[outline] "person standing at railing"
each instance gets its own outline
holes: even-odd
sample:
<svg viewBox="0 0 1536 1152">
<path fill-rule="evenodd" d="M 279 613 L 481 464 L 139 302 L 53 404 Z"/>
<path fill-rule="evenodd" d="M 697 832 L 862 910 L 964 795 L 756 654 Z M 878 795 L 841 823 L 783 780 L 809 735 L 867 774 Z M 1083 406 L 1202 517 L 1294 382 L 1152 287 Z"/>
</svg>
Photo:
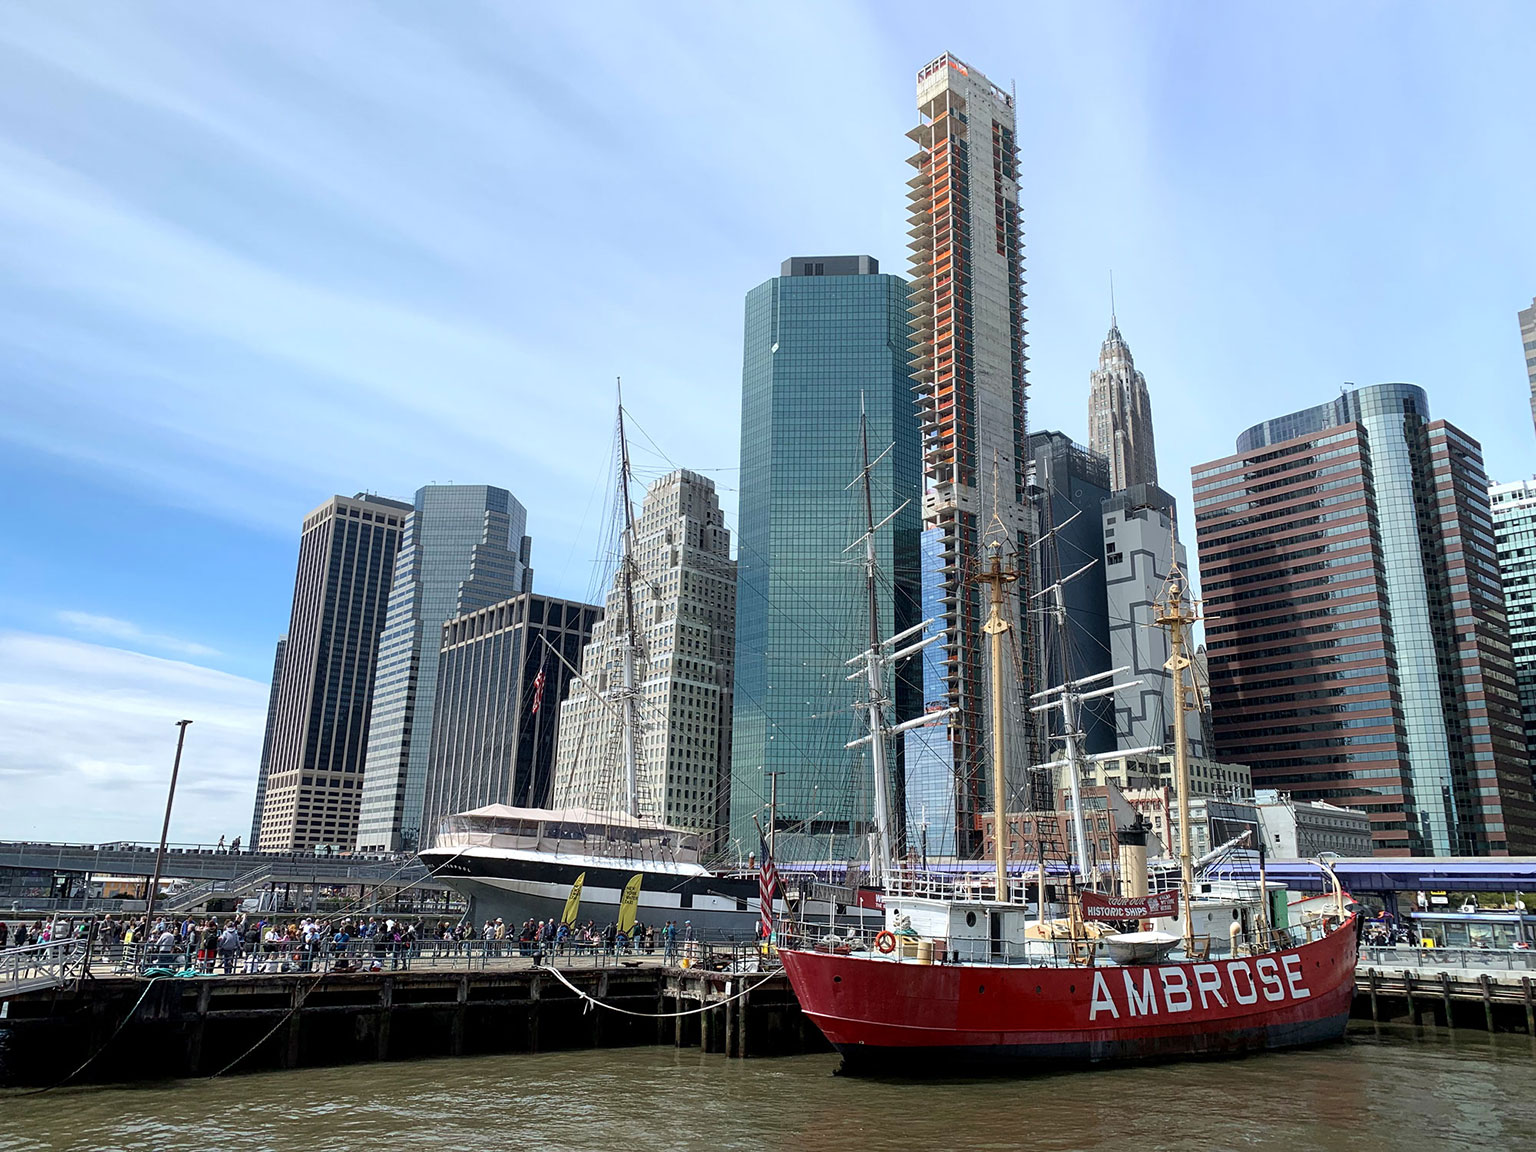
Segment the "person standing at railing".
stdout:
<svg viewBox="0 0 1536 1152">
<path fill-rule="evenodd" d="M 235 921 L 230 920 L 218 937 L 216 946 L 222 969 L 223 975 L 233 975 L 241 943 L 241 937 Z"/>
<path fill-rule="evenodd" d="M 9 936 L 9 928 L 5 921 L 0 920 L 0 950 L 4 949 L 8 946 Z"/>
<path fill-rule="evenodd" d="M 212 973 L 218 942 L 218 933 L 212 920 L 208 920 L 196 930 L 196 971 L 207 973 Z"/>
<path fill-rule="evenodd" d="M 153 963 L 158 967 L 169 968 L 174 964 L 177 944 L 176 934 L 167 926 L 154 940 Z"/>
</svg>

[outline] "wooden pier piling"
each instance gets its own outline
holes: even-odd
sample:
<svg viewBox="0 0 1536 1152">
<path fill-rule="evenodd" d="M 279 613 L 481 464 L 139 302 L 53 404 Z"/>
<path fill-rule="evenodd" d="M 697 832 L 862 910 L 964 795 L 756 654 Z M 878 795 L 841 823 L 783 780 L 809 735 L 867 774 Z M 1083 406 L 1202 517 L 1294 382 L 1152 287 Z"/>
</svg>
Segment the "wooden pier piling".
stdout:
<svg viewBox="0 0 1536 1152">
<path fill-rule="evenodd" d="M 419 969 L 388 972 L 258 974 L 156 980 L 151 988 L 137 977 L 96 977 L 68 987 L 12 997 L 0 1026 L 0 1084 L 47 1084 L 67 1076 L 88 1053 L 101 1053 L 78 1082 L 208 1076 L 237 1060 L 241 1071 L 500 1052 L 674 1044 L 738 1058 L 830 1050 L 818 1031 L 805 1020 L 783 974 L 734 974 L 646 965 L 562 970 L 562 978 L 538 969 L 476 971 Z M 631 1015 L 596 1006 L 583 997 L 627 1010 Z"/>
</svg>

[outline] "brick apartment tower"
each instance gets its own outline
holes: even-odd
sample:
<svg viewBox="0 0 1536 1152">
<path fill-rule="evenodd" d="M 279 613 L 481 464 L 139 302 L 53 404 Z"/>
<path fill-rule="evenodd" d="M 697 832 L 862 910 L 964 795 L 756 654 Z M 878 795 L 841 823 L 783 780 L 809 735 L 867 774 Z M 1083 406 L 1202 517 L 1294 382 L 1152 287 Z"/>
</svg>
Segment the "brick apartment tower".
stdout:
<svg viewBox="0 0 1536 1152">
<path fill-rule="evenodd" d="M 1022 571 L 1015 594 L 1029 588 L 1024 299 L 1014 98 L 954 56 L 945 53 L 916 73 L 920 123 L 907 134 L 919 148 L 908 160 L 917 173 L 909 182 L 912 369 L 923 439 L 924 527 L 940 531 L 939 597 L 947 636 L 944 655 L 948 705 L 960 707 L 948 741 L 957 791 L 956 814 L 961 854 L 980 849 L 979 815 L 990 806 L 989 670 L 981 630 L 986 592 L 975 580 L 990 558 L 987 545 L 1001 537 L 1006 558 Z M 1008 693 L 1007 732 L 1010 802 L 1025 796 L 1027 766 L 1036 752 L 1024 698 L 1035 678 L 1029 630 L 1015 628 L 1015 663 L 1025 670 L 1024 683 Z M 1017 626 L 1018 598 L 1009 605 Z"/>
<path fill-rule="evenodd" d="M 1431 421 L 1424 390 L 1408 384 L 1383 384 L 1344 392 L 1334 401 L 1256 425 L 1237 439 L 1237 454 L 1193 469 L 1195 509 L 1217 756 L 1251 765 L 1254 784 L 1367 812 L 1377 855 L 1525 855 L 1536 851 L 1536 817 L 1480 446 L 1446 421 Z"/>
</svg>

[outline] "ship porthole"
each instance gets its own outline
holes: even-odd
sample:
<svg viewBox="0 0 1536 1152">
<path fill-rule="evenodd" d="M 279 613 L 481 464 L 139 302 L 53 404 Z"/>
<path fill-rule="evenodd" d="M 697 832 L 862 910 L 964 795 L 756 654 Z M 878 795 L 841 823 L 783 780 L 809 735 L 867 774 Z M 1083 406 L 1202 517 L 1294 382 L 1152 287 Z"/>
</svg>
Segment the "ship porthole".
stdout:
<svg viewBox="0 0 1536 1152">
<path fill-rule="evenodd" d="M 1038 995 L 1042 992 L 1042 987 L 1037 985 L 1035 990 Z"/>
<path fill-rule="evenodd" d="M 1075 985 L 1069 985 L 1069 993 L 1075 993 Z"/>
<path fill-rule="evenodd" d="M 985 990 L 985 985 L 978 986 L 978 994 L 984 994 Z"/>
<path fill-rule="evenodd" d="M 841 975 L 834 975 L 833 980 L 834 983 L 841 983 Z"/>
<path fill-rule="evenodd" d="M 967 927 L 974 927 L 976 924 L 976 914 L 973 910 L 966 914 Z"/>
</svg>

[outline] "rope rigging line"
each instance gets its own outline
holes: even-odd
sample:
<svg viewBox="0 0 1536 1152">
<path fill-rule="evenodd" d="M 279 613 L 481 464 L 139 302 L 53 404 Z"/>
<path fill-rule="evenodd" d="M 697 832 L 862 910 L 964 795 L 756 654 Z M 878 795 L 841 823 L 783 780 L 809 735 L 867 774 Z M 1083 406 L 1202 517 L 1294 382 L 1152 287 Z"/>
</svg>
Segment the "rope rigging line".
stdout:
<svg viewBox="0 0 1536 1152">
<path fill-rule="evenodd" d="M 155 976 L 149 980 L 139 998 L 125 1015 L 111 1034 L 101 1046 L 82 1063 L 62 1079 L 52 1085 L 18 1094 L 22 1096 L 31 1096 L 44 1094 L 65 1086 L 101 1056 L 128 1024 L 147 997 L 154 984 L 161 980 L 174 978 L 169 976 Z"/>
<path fill-rule="evenodd" d="M 598 1007 L 629 1016 L 656 1019 L 683 1017 L 700 1014 L 736 1001 L 780 975 L 780 972 L 771 972 L 758 982 L 726 998 L 698 1008 L 672 1012 L 655 1013 L 634 1011 L 596 999 L 570 982 L 559 969 L 541 964 L 540 969 L 551 973 L 565 986 L 587 1003 L 586 1011 L 590 1011 L 592 1006 Z"/>
</svg>

